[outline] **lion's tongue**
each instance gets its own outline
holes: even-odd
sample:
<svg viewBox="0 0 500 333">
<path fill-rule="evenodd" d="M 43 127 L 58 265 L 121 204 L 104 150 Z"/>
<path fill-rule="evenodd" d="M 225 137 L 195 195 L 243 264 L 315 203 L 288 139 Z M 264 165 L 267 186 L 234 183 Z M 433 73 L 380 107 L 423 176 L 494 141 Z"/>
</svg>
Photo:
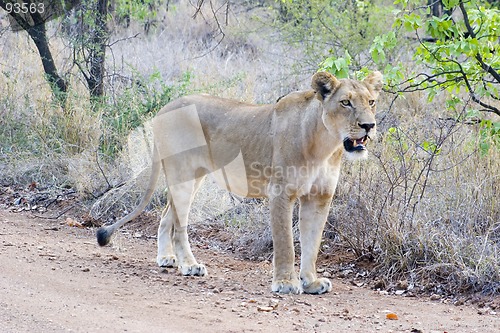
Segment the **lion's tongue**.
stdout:
<svg viewBox="0 0 500 333">
<path fill-rule="evenodd" d="M 355 145 L 357 146 L 361 145 L 362 147 L 364 144 L 364 138 L 360 138 L 362 139 L 356 139 L 355 141 Z"/>
</svg>

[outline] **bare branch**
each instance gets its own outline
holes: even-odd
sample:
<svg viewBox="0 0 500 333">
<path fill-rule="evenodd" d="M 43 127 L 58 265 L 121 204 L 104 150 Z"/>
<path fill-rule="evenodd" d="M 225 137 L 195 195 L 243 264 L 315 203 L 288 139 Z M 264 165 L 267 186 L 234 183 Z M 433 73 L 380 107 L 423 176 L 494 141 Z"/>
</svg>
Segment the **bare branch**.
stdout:
<svg viewBox="0 0 500 333">
<path fill-rule="evenodd" d="M 194 20 L 197 16 L 197 15 L 201 13 L 201 9 L 204 3 L 204 0 L 198 0 L 198 2 L 194 7 L 196 8 L 195 12 L 192 17 Z"/>
<path fill-rule="evenodd" d="M 210 1 L 206 5 L 210 7 L 210 15 L 213 19 L 215 23 L 214 34 L 213 32 L 214 39 L 218 38 L 216 45 L 212 47 L 201 55 L 193 58 L 194 59 L 201 58 L 212 52 L 220 45 L 222 41 L 225 37 L 225 33 L 217 15 L 221 9 L 225 7 L 225 15 L 226 25 L 228 25 L 229 14 L 230 6 L 230 1 L 226 0 L 222 5 L 217 8 L 215 8 L 212 0 L 208 0 Z M 203 7 L 205 4 L 205 0 L 198 0 L 196 4 L 195 4 L 190 1 L 191 5 L 195 8 L 195 12 L 192 16 L 194 20 L 200 14 L 208 25 L 213 25 L 203 14 Z"/>
<path fill-rule="evenodd" d="M 491 112 L 495 113 L 500 116 L 500 110 L 497 108 L 491 105 L 485 103 L 481 101 L 474 91 L 474 90 L 461 64 L 457 61 L 456 62 L 456 63 L 462 73 L 462 78 L 464 81 L 469 92 L 469 94 L 473 101 Z"/>
<path fill-rule="evenodd" d="M 111 47 L 120 42 L 125 41 L 136 38 L 140 35 L 140 33 L 136 33 L 135 35 L 122 38 L 120 38 L 108 44 L 107 47 L 111 48 Z"/>
</svg>

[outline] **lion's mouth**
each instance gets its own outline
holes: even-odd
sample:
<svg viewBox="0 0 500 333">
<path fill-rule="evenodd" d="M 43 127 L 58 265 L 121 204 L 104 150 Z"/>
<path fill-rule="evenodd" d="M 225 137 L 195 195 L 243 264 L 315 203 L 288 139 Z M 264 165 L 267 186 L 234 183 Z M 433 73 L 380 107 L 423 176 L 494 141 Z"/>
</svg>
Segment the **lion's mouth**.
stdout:
<svg viewBox="0 0 500 333">
<path fill-rule="evenodd" d="M 345 138 L 343 143 L 344 147 L 347 152 L 353 152 L 366 150 L 366 144 L 368 140 L 369 137 L 367 135 L 361 138 L 357 139 L 355 139 Z"/>
</svg>

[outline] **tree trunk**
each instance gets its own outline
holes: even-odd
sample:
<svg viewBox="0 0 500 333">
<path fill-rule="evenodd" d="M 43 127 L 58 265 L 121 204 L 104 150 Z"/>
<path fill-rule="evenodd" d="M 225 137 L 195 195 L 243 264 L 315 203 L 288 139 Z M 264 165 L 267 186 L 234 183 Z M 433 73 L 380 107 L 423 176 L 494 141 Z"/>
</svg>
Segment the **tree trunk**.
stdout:
<svg viewBox="0 0 500 333">
<path fill-rule="evenodd" d="M 108 0 L 97 0 L 95 17 L 94 21 L 95 25 L 93 35 L 91 39 L 90 54 L 90 74 L 87 79 L 87 81 L 90 93 L 92 99 L 97 100 L 104 96 L 104 84 L 105 64 L 106 46 L 109 34 L 107 27 Z"/>
<path fill-rule="evenodd" d="M 39 52 L 45 74 L 54 94 L 58 100 L 64 104 L 66 99 L 66 95 L 68 88 L 66 81 L 62 78 L 59 75 L 49 47 L 45 24 L 43 23 L 26 30 L 34 42 Z"/>
</svg>

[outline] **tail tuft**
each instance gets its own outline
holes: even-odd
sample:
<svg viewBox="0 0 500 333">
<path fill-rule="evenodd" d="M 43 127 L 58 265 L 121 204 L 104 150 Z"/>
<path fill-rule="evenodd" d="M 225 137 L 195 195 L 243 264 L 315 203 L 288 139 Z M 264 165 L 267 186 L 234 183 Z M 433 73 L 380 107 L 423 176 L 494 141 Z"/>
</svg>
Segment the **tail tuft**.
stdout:
<svg viewBox="0 0 500 333">
<path fill-rule="evenodd" d="M 109 229 L 105 227 L 102 227 L 98 229 L 96 234 L 98 243 L 100 246 L 104 246 L 108 244 L 110 241 L 111 237 L 113 233 L 112 229 Z"/>
</svg>

